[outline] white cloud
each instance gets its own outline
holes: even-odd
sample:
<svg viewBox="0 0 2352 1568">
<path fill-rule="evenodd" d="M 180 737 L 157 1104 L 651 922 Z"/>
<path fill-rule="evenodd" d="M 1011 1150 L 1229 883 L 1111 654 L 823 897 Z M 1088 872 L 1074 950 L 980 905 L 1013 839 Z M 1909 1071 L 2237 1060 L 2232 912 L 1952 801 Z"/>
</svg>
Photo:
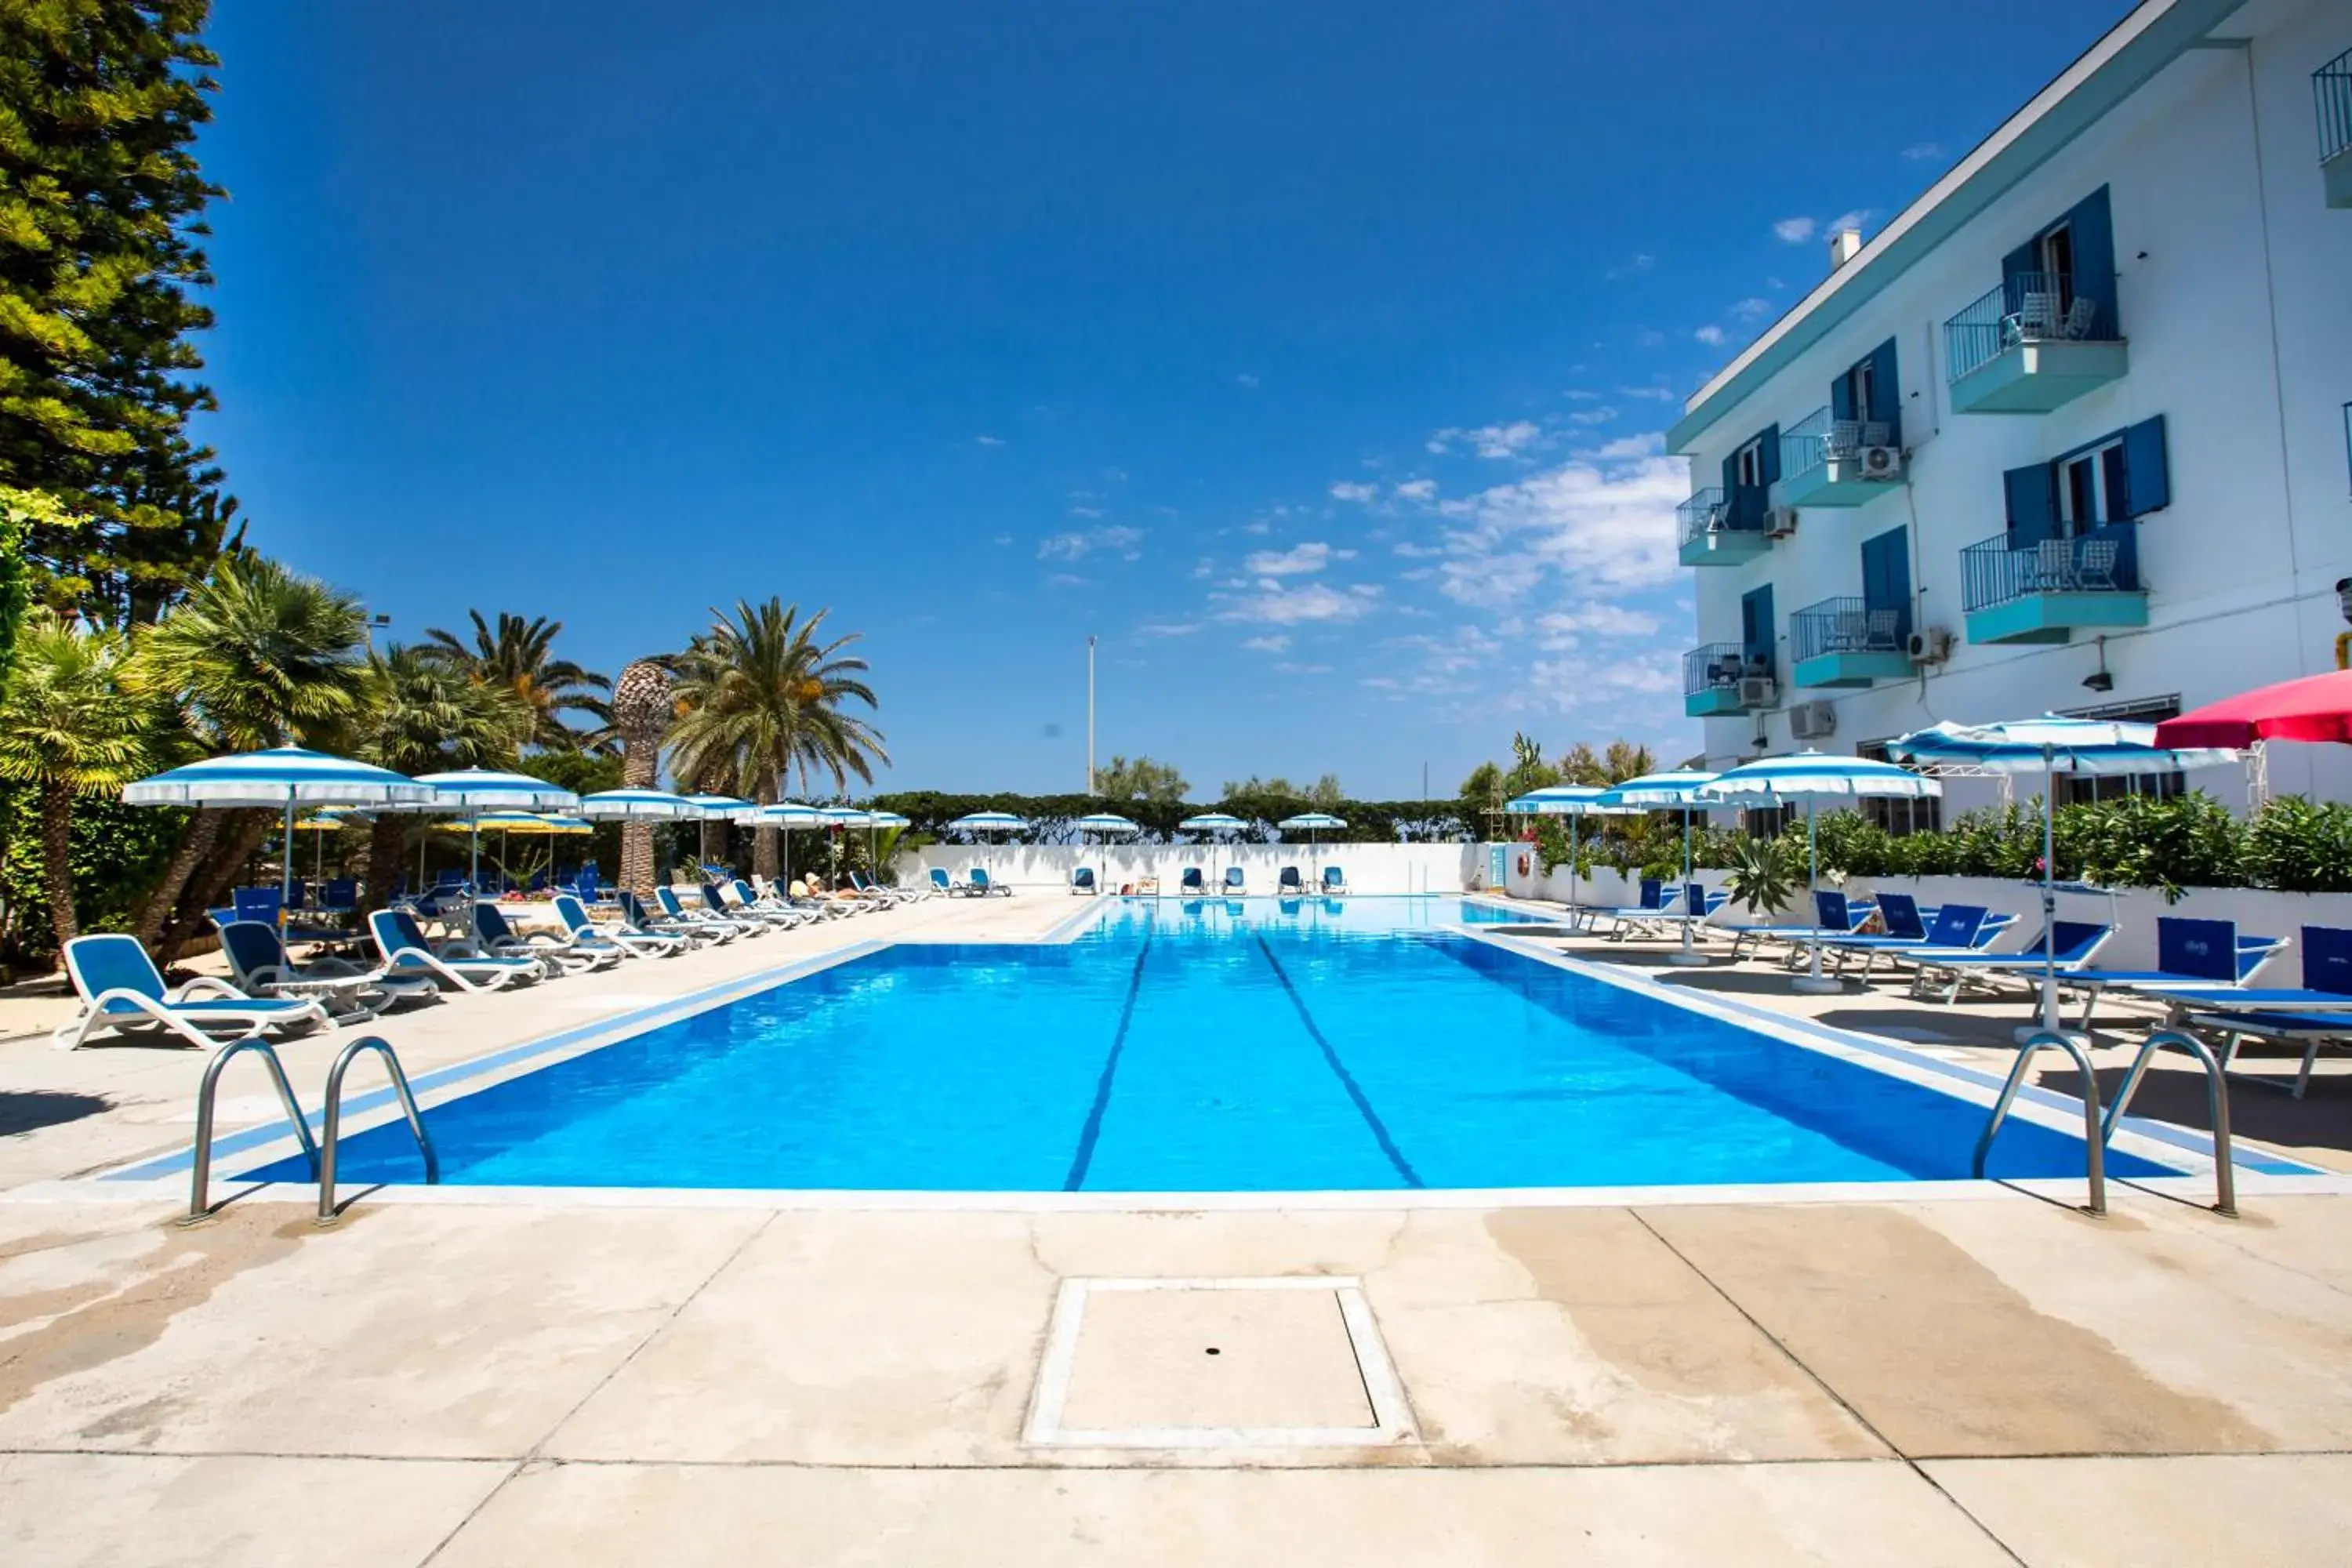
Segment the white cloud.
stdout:
<svg viewBox="0 0 2352 1568">
<path fill-rule="evenodd" d="M 1292 585 L 1272 576 L 1258 581 L 1256 593 L 1240 595 L 1221 595 L 1230 601 L 1222 614 L 1224 619 L 1285 625 L 1324 622 L 1338 623 L 1352 621 L 1371 611 L 1381 595 L 1377 585 L 1359 584 L 1342 590 L 1318 581 Z"/>
<path fill-rule="evenodd" d="M 1547 651 L 1559 651 L 1576 647 L 1583 634 L 1605 637 L 1643 637 L 1654 635 L 1662 625 L 1655 616 L 1605 602 L 1587 602 L 1571 611 L 1545 613 L 1536 618 L 1536 627 L 1540 636 L 1540 646 Z"/>
<path fill-rule="evenodd" d="M 1009 534 L 998 534 L 993 537 L 992 543 L 999 547 L 1007 547 L 1013 543 L 1013 536 Z"/>
<path fill-rule="evenodd" d="M 1834 233 L 1845 229 L 1863 230 L 1875 215 L 1875 209 L 1859 209 L 1846 212 L 1832 219 L 1825 226 L 1827 232 Z"/>
<path fill-rule="evenodd" d="M 1078 517 L 1093 519 L 1099 518 L 1105 514 L 1101 509 L 1089 505 L 1074 505 L 1069 508 L 1070 515 Z"/>
<path fill-rule="evenodd" d="M 1477 427 L 1449 427 L 1434 432 L 1424 445 L 1431 453 L 1447 454 L 1456 441 L 1468 444 L 1481 458 L 1496 459 L 1513 458 L 1539 444 L 1543 433 L 1538 426 L 1526 419 L 1504 424 L 1493 424 Z"/>
<path fill-rule="evenodd" d="M 1419 502 L 1426 502 L 1434 500 L 1437 490 L 1436 481 L 1424 479 L 1395 484 L 1392 489 L 1393 493 L 1398 499 Z"/>
<path fill-rule="evenodd" d="M 1134 635 L 1139 637 L 1151 638 L 1175 637 L 1192 635 L 1202 630 L 1202 622 L 1155 622 L 1142 624 L 1136 628 Z"/>
<path fill-rule="evenodd" d="M 1347 502 L 1369 503 L 1377 499 L 1380 488 L 1377 483 L 1339 481 L 1329 486 L 1328 493 L 1333 499 Z"/>
<path fill-rule="evenodd" d="M 1059 533 L 1040 540 L 1036 552 L 1039 559 L 1076 562 L 1097 551 L 1118 553 L 1129 562 L 1139 557 L 1139 545 L 1145 535 L 1144 530 L 1120 525 L 1109 525 L 1096 529 Z"/>
<path fill-rule="evenodd" d="M 1937 159 L 1943 156 L 1943 150 L 1939 144 L 1931 142 L 1916 143 L 1902 149 L 1901 157 L 1912 161 L 1923 161 Z"/>
<path fill-rule="evenodd" d="M 1613 443 L 1600 452 L 1486 490 L 1442 509 L 1465 525 L 1448 534 L 1441 589 L 1458 602 L 1491 609 L 1506 608 L 1555 571 L 1584 588 L 1635 588 L 1670 582 L 1676 574 L 1674 510 L 1688 496 L 1688 467 L 1659 450 L 1659 437 L 1650 434 Z"/>
<path fill-rule="evenodd" d="M 1048 576 L 1045 580 L 1047 586 L 1070 587 L 1088 585 L 1089 580 L 1077 574 L 1066 573 L 1057 573 Z"/>
<path fill-rule="evenodd" d="M 1677 400 L 1677 395 L 1669 387 L 1658 385 L 1638 387 L 1623 386 L 1617 389 L 1620 395 L 1630 397 L 1664 402 L 1672 402 Z"/>
<path fill-rule="evenodd" d="M 1006 444 L 1003 438 L 988 435 L 982 435 L 974 437 L 975 444 L 987 447 L 1002 447 Z"/>
<path fill-rule="evenodd" d="M 1296 675 L 1323 675 L 1331 673 L 1332 668 L 1329 664 L 1280 661 L 1271 667 L 1276 673 Z"/>
<path fill-rule="evenodd" d="M 1759 321 L 1770 314 L 1775 308 L 1771 301 L 1761 298 L 1748 297 L 1735 302 L 1730 312 L 1735 318 L 1746 321 Z"/>
<path fill-rule="evenodd" d="M 1309 574 L 1320 572 L 1333 560 L 1353 559 L 1357 552 L 1349 549 L 1335 549 L 1323 542 L 1304 542 L 1285 552 L 1262 551 L 1252 554 L 1244 561 L 1244 570 L 1253 576 L 1270 577 Z"/>
<path fill-rule="evenodd" d="M 1568 417 L 1571 423 L 1581 426 L 1592 426 L 1610 422 L 1619 417 L 1619 411 L 1612 406 L 1603 405 L 1570 413 Z"/>
<path fill-rule="evenodd" d="M 1398 556 L 1410 559 L 1428 558 L 1443 555 L 1445 552 L 1440 547 L 1406 541 L 1393 545 L 1392 553 Z"/>
<path fill-rule="evenodd" d="M 1572 401 L 1586 402 L 1600 401 L 1601 395 L 1593 391 L 1581 389 L 1572 389 L 1563 393 L 1565 396 Z"/>
<path fill-rule="evenodd" d="M 1250 637 L 1243 641 L 1240 646 L 1245 650 L 1272 653 L 1286 652 L 1291 643 L 1291 637 L 1286 633 Z"/>
<path fill-rule="evenodd" d="M 1774 235 L 1783 242 L 1792 244 L 1803 243 L 1812 238 L 1817 229 L 1816 221 L 1811 217 L 1799 216 L 1781 219 L 1772 225 Z"/>
<path fill-rule="evenodd" d="M 1619 460 L 1643 458 L 1662 453 L 1664 449 L 1664 436 L 1656 431 L 1614 438 L 1588 455 L 1601 460 Z"/>
<path fill-rule="evenodd" d="M 1719 346 L 1726 341 L 1726 334 L 1720 327 L 1711 323 L 1696 330 L 1693 334 L 1696 340 L 1709 346 Z"/>
<path fill-rule="evenodd" d="M 1258 374 L 1252 373 L 1242 373 L 1235 375 L 1234 381 L 1237 385 L 1246 389 L 1257 389 L 1261 384 L 1261 380 Z"/>
</svg>

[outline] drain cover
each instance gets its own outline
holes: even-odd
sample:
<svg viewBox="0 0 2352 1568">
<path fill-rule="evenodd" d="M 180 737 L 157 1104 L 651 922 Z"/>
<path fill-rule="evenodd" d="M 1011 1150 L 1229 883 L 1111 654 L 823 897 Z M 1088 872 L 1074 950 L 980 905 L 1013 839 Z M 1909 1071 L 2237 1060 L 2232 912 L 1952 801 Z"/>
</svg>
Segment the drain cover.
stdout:
<svg viewBox="0 0 2352 1568">
<path fill-rule="evenodd" d="M 1143 1447 L 1348 1447 L 1386 1445 L 1411 1436 L 1410 1417 L 1359 1280 L 1330 1276 L 1261 1279 L 1083 1279 L 1066 1281 L 1058 1297 L 1024 1440 L 1035 1446 Z"/>
</svg>

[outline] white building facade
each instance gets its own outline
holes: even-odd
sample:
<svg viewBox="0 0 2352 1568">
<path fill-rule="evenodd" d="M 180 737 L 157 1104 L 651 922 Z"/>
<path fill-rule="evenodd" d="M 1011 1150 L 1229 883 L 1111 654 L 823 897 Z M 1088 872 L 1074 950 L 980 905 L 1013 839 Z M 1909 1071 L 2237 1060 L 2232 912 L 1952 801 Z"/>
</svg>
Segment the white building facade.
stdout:
<svg viewBox="0 0 2352 1568">
<path fill-rule="evenodd" d="M 1842 240 L 1828 278 L 1690 400 L 1668 443 L 1692 460 L 1695 495 L 1681 515 L 1680 554 L 1696 580 L 1697 644 L 1685 660 L 1685 710 L 1704 720 L 1708 766 L 1806 747 L 1852 753 L 1937 721 L 1992 721 L 2061 710 L 2156 718 L 2277 680 L 2336 668 L 2347 620 L 2336 584 L 2352 571 L 2352 5 L 2341 0 L 2148 0 L 1865 245 Z M 2352 747 L 2273 746 L 2266 763 L 2271 792 L 2352 798 Z M 2216 769 L 2187 782 L 2240 804 L 2248 780 Z M 1952 807 L 1980 804 L 1990 785 L 1953 788 Z"/>
</svg>

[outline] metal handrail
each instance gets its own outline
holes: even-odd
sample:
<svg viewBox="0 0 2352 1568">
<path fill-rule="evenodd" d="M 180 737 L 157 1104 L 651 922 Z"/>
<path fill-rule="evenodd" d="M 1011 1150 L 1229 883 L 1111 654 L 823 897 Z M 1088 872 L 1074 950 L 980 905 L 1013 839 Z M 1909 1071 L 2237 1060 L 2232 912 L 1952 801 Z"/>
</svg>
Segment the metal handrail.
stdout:
<svg viewBox="0 0 2352 1568">
<path fill-rule="evenodd" d="M 1724 490 L 1717 486 L 1697 489 L 1689 499 L 1676 506 L 1678 546 L 1733 526 Z"/>
<path fill-rule="evenodd" d="M 2182 1029 L 2160 1028 L 2149 1032 L 2104 1118 L 2101 1132 L 2102 1142 L 2110 1139 L 2158 1049 L 2174 1045 L 2194 1058 L 2206 1070 L 2210 1117 L 2213 1131 L 2217 1195 L 2213 1211 L 2226 1217 L 2236 1217 L 2233 1158 L 2225 1070 L 2207 1045 Z"/>
<path fill-rule="evenodd" d="M 194 1224 L 209 1216 L 208 1191 L 217 1084 L 227 1063 L 243 1050 L 259 1051 L 314 1175 L 320 1171 L 320 1154 L 279 1058 L 268 1039 L 256 1036 L 232 1041 L 215 1055 L 205 1071 L 197 1097 L 190 1206 L 181 1224 Z"/>
<path fill-rule="evenodd" d="M 2102 1218 L 2107 1213 L 2104 1163 L 2104 1137 L 2095 1073 L 2082 1044 L 2054 1030 L 2039 1030 L 2019 1047 L 2018 1055 L 1973 1154 L 1972 1175 L 1983 1180 L 1988 1158 L 1994 1141 L 2008 1114 L 2033 1057 L 2042 1048 L 2053 1047 L 2064 1050 L 2074 1061 L 2080 1072 L 2085 1128 L 2084 1135 L 2088 1199 L 2086 1212 Z"/>
<path fill-rule="evenodd" d="M 2352 147 L 2352 49 L 2347 51 L 2312 73 L 2320 146 L 2320 160 L 2323 163 Z"/>
<path fill-rule="evenodd" d="M 354 1040 L 340 1053 L 331 1068 L 326 1083 L 323 1131 L 315 1163 L 319 1187 L 317 1226 L 331 1226 L 336 1222 L 335 1192 L 343 1079 L 360 1053 L 373 1049 L 383 1058 L 393 1088 L 423 1157 L 427 1184 L 436 1184 L 439 1177 L 437 1156 L 423 1122 L 407 1079 L 393 1047 L 382 1037 L 369 1036 Z"/>
</svg>

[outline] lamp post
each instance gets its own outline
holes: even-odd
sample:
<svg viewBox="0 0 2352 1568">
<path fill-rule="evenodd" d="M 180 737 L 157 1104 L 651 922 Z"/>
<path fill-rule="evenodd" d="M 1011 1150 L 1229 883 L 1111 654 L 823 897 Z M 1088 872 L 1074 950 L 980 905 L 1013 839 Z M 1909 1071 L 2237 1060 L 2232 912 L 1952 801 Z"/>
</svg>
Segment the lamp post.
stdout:
<svg viewBox="0 0 2352 1568">
<path fill-rule="evenodd" d="M 1096 658 L 1097 637 L 1090 634 L 1087 638 L 1087 795 L 1091 798 L 1096 791 Z"/>
</svg>

